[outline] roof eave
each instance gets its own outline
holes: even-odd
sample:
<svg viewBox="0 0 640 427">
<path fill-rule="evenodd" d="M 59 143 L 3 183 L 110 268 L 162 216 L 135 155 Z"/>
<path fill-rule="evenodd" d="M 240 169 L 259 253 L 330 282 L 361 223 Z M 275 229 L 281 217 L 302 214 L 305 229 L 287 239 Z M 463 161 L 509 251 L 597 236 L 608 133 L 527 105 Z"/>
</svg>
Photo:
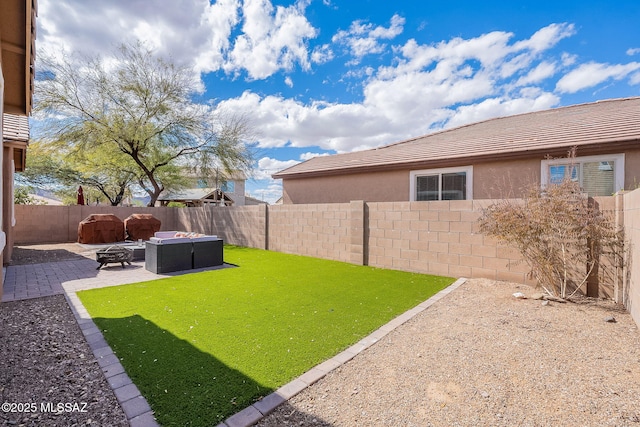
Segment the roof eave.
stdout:
<svg viewBox="0 0 640 427">
<path fill-rule="evenodd" d="M 448 167 L 491 162 L 505 160 L 521 160 L 533 157 L 542 159 L 548 156 L 555 157 L 567 156 L 568 150 L 574 146 L 569 144 L 550 147 L 493 153 L 469 156 L 460 156 L 443 159 L 421 160 L 409 162 L 402 162 L 375 164 L 363 166 L 356 166 L 309 171 L 283 173 L 284 171 L 271 175 L 273 179 L 294 179 L 307 178 L 387 171 L 424 169 Z M 632 139 L 621 141 L 600 141 L 578 146 L 579 156 L 599 154 L 634 148 L 639 149 L 640 136 Z"/>
</svg>

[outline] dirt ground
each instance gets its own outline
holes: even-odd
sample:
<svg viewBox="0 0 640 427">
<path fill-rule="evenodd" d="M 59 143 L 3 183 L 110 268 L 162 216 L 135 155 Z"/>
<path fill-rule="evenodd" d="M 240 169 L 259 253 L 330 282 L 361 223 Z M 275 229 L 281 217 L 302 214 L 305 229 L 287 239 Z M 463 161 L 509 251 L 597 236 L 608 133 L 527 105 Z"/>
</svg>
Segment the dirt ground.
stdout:
<svg viewBox="0 0 640 427">
<path fill-rule="evenodd" d="M 29 245 L 15 245 L 13 249 L 12 259 L 9 265 L 21 265 L 41 263 L 55 262 L 72 259 L 77 259 L 83 257 L 94 258 L 96 250 L 79 244 L 80 243 L 70 243 L 41 244 Z"/>
</svg>

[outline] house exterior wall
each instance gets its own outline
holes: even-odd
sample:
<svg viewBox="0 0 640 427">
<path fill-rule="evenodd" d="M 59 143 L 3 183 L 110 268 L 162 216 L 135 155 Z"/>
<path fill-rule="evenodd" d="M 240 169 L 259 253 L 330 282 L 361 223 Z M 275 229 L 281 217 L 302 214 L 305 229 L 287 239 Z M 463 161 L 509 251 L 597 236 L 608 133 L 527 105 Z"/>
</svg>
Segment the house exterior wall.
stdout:
<svg viewBox="0 0 640 427">
<path fill-rule="evenodd" d="M 409 199 L 409 172 L 404 171 L 381 172 L 350 174 L 299 179 L 283 179 L 283 204 L 347 203 L 352 200 L 381 201 L 401 201 Z"/>
<path fill-rule="evenodd" d="M 355 174 L 332 175 L 302 178 L 283 178 L 283 204 L 347 203 L 352 200 L 364 200 L 368 202 L 397 202 L 410 201 L 410 174 L 413 170 L 429 168 L 418 168 L 402 170 L 359 173 Z M 473 199 L 518 198 L 524 196 L 524 190 L 533 185 L 541 185 L 541 163 L 543 157 L 536 158 L 507 161 L 476 163 L 473 167 Z M 633 190 L 640 185 L 640 150 L 625 150 L 625 190 Z"/>
<path fill-rule="evenodd" d="M 5 207 L 2 198 L 2 194 L 5 190 L 6 180 L 4 176 L 4 172 L 0 172 L 0 187 L 3 189 L 0 192 L 0 224 L 3 228 L 0 232 L 0 258 L 5 259 L 6 235 L 4 231 L 4 213 Z M 2 53 L 0 50 L 0 143 L 3 143 L 4 139 L 3 130 L 4 126 L 3 121 L 4 113 L 5 93 L 4 66 L 2 58 Z M 4 276 L 2 272 L 0 272 L 0 294 L 3 289 Z M 0 48 L 2 45 L 2 23 L 0 20 Z M 0 150 L 0 165 L 3 165 L 3 150 Z"/>
</svg>

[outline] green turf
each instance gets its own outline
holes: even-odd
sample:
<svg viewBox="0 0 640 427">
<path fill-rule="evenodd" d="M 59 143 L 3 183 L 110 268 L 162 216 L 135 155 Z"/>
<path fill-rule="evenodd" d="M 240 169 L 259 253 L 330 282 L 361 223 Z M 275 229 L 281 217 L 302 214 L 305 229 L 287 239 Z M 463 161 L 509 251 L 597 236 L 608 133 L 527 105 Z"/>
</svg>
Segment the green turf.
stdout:
<svg viewBox="0 0 640 427">
<path fill-rule="evenodd" d="M 454 281 L 450 278 L 371 268 L 344 263 L 240 247 L 225 246 L 225 261 L 239 267 L 184 275 L 142 283 L 83 291 L 78 295 L 133 380 L 152 407 L 162 426 L 185 425 L 214 425 L 351 345 L 396 316 L 425 300 Z"/>
</svg>

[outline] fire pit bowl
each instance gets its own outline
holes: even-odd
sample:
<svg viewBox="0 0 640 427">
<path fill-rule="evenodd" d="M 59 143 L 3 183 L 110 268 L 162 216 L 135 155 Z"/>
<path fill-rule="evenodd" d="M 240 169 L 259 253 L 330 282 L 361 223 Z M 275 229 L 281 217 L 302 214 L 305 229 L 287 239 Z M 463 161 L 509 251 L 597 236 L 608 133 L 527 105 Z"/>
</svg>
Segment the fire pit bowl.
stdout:
<svg viewBox="0 0 640 427">
<path fill-rule="evenodd" d="M 96 268 L 99 269 L 109 263 L 121 262 L 122 268 L 126 267 L 124 266 L 125 262 L 130 265 L 133 258 L 134 252 L 130 249 L 122 246 L 114 245 L 109 247 L 104 250 L 100 250 L 96 252 L 96 261 L 101 264 Z"/>
</svg>

